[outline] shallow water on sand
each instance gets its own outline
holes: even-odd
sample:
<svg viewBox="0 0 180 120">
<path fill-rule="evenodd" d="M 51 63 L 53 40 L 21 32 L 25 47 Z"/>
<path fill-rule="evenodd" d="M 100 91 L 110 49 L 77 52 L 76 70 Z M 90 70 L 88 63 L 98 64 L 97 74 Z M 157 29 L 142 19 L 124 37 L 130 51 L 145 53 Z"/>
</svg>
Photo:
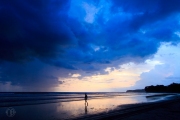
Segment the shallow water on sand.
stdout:
<svg viewBox="0 0 180 120">
<path fill-rule="evenodd" d="M 58 95 L 53 95 L 48 98 L 50 98 L 56 98 L 54 99 L 44 99 L 48 97 L 46 97 L 40 94 L 35 96 L 31 95 L 10 95 L 12 96 L 5 95 L 1 95 L 0 104 L 0 120 L 9 119 L 15 119 L 38 120 L 65 119 L 72 118 L 89 115 L 92 114 L 97 114 L 103 112 L 108 112 L 117 108 L 118 107 L 120 108 L 121 105 L 146 102 L 151 102 L 164 99 L 166 97 L 164 96 L 169 96 L 171 95 L 158 95 L 161 93 L 111 93 L 104 93 L 94 94 L 92 93 L 91 95 L 90 93 L 86 104 L 83 98 L 84 94 L 68 95 L 68 99 L 66 95 L 63 95 L 63 99 L 56 99 Z M 15 112 L 16 112 L 14 116 L 12 117 L 8 117 L 7 112 L 7 108 L 10 107 L 14 108 Z M 8 102 L 8 99 L 12 99 L 10 100 Z M 44 98 L 40 99 L 38 98 Z"/>
</svg>

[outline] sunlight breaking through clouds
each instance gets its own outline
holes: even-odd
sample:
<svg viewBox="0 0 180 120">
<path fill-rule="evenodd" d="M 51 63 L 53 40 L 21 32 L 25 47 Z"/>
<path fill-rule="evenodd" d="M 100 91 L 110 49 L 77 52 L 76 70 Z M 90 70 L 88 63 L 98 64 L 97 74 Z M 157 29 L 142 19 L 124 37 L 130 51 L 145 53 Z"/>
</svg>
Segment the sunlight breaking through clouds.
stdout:
<svg viewBox="0 0 180 120">
<path fill-rule="evenodd" d="M 103 70 L 109 74 L 100 74 L 89 76 L 81 76 L 82 77 L 83 78 L 77 78 L 80 77 L 80 76 L 80 74 L 73 74 L 72 77 L 66 78 L 60 78 L 61 80 L 66 81 L 68 81 L 66 83 L 59 86 L 58 90 L 63 91 L 70 91 L 74 89 L 77 91 L 110 91 L 114 88 L 129 88 L 136 85 L 136 84 L 140 79 L 141 81 L 141 76 L 142 74 L 150 72 L 151 70 L 155 69 L 156 66 L 160 66 L 166 64 L 164 63 L 168 63 L 163 60 L 167 60 L 166 57 L 168 56 L 164 56 L 164 51 L 165 49 L 169 49 L 169 53 L 166 53 L 166 54 L 171 55 L 170 53 L 173 52 L 173 51 L 175 47 L 172 47 L 167 44 L 162 44 L 162 45 L 157 53 L 158 54 L 155 54 L 153 58 L 147 60 L 143 63 L 136 64 L 132 62 L 121 65 L 119 65 L 119 68 L 109 67 Z M 169 77 L 173 75 L 174 74 L 170 72 L 170 73 L 165 74 L 165 78 Z"/>
<path fill-rule="evenodd" d="M 108 67 L 103 71 L 105 71 L 109 73 L 107 74 L 102 75 L 100 74 L 89 76 L 85 76 L 81 78 L 77 78 L 81 76 L 80 74 L 73 74 L 71 77 L 67 78 L 58 78 L 64 81 L 66 81 L 67 82 L 61 85 L 60 85 L 58 90 L 63 91 L 70 91 L 74 89 L 77 91 L 104 91 L 105 88 L 106 90 L 107 91 L 112 89 L 110 88 L 117 88 L 117 87 L 121 88 L 133 86 L 139 79 L 140 81 L 140 75 L 144 72 L 148 72 L 154 68 L 154 66 L 162 64 L 160 61 L 152 60 L 148 60 L 144 63 L 136 64 L 131 62 L 126 64 L 120 65 L 119 69 Z"/>
</svg>

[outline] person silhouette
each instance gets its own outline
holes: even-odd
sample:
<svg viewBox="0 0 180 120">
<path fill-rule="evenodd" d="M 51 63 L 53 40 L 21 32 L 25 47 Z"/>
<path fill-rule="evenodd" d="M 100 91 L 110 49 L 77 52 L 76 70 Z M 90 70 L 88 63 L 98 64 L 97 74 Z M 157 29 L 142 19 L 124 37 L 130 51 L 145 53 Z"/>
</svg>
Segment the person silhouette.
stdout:
<svg viewBox="0 0 180 120">
<path fill-rule="evenodd" d="M 87 101 L 87 94 L 85 92 L 85 101 Z"/>
<path fill-rule="evenodd" d="M 87 108 L 88 104 L 87 99 L 88 97 L 86 93 L 85 94 L 85 114 L 87 114 Z"/>
<path fill-rule="evenodd" d="M 86 93 L 85 94 L 85 100 L 87 100 L 87 96 L 88 97 Z"/>
</svg>

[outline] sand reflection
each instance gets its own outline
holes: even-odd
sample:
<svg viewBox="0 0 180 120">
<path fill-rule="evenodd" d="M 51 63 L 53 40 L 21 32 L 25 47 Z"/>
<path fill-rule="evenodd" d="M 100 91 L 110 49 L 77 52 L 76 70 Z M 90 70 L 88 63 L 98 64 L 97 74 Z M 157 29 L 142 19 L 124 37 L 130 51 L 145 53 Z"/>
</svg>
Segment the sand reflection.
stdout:
<svg viewBox="0 0 180 120">
<path fill-rule="evenodd" d="M 85 103 L 85 114 L 89 113 L 88 112 L 87 108 L 88 104 L 87 100 Z"/>
<path fill-rule="evenodd" d="M 76 117 L 85 115 L 96 114 L 102 112 L 108 112 L 114 109 L 118 106 L 120 105 L 127 104 L 137 103 L 141 100 L 143 102 L 147 101 L 146 100 L 145 98 L 141 99 L 140 100 L 138 96 L 138 99 L 134 97 L 134 98 L 129 96 L 125 97 L 118 96 L 114 97 L 106 98 L 94 99 L 90 99 L 84 102 L 85 101 L 79 101 L 63 102 L 62 101 L 61 106 L 57 106 L 57 112 L 62 113 L 66 113 L 66 115 L 64 114 L 62 115 L 66 118 L 67 117 Z"/>
</svg>

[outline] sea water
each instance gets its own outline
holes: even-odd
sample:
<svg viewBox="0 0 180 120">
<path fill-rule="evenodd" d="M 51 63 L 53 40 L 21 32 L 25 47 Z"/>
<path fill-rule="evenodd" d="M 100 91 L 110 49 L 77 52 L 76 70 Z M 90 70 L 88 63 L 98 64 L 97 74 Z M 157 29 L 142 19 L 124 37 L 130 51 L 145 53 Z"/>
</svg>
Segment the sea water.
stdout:
<svg viewBox="0 0 180 120">
<path fill-rule="evenodd" d="M 66 119 L 95 114 L 112 111 L 118 107 L 120 109 L 122 105 L 139 103 L 152 102 L 163 100 L 172 96 L 177 94 L 163 93 L 148 93 L 142 92 L 136 93 L 114 92 L 87 92 L 88 98 L 86 102 L 84 99 L 84 92 L 32 92 L 26 93 L 28 92 L 21 92 L 15 93 L 11 92 L 13 93 L 0 93 L 0 120 L 9 119 L 15 119 L 22 120 L 20 119 L 29 120 L 41 120 Z"/>
</svg>

